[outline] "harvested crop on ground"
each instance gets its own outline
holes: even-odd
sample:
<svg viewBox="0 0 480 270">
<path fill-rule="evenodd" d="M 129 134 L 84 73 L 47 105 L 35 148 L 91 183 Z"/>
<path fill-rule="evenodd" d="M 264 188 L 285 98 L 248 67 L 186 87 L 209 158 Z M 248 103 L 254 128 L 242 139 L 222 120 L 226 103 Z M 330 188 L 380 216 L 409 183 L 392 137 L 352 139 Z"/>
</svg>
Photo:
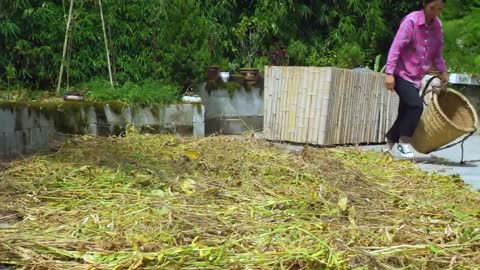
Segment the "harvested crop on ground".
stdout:
<svg viewBox="0 0 480 270">
<path fill-rule="evenodd" d="M 480 193 L 468 190 L 460 179 L 419 171 L 411 162 L 395 160 L 388 156 L 351 148 L 321 149 L 306 147 L 301 151 L 291 152 L 265 141 L 247 138 L 214 137 L 198 139 L 179 138 L 167 135 L 142 135 L 129 132 L 124 137 L 112 138 L 81 137 L 70 140 L 56 153 L 36 156 L 9 164 L 0 174 L 0 222 L 12 225 L 0 227 L 0 264 L 22 269 L 449 269 L 473 269 L 480 264 Z"/>
</svg>

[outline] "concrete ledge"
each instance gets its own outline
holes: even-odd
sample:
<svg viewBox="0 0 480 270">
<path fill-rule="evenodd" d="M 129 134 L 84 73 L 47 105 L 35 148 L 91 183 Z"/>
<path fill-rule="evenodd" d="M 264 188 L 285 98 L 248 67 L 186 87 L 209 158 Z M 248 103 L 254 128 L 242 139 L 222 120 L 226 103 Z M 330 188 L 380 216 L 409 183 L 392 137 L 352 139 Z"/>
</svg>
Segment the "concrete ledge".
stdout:
<svg viewBox="0 0 480 270">
<path fill-rule="evenodd" d="M 73 102 L 54 102 L 9 103 L 0 103 L 0 151 L 0 158 L 9 158 L 24 153 L 37 151 L 46 147 L 50 142 L 60 139 L 66 135 L 73 135 L 92 134 L 100 136 L 120 135 L 128 127 L 133 125 L 139 132 L 154 133 L 172 133 L 187 136 L 201 137 L 205 136 L 204 117 L 205 107 L 200 104 L 181 104 L 161 105 L 157 104 L 128 106 L 123 104 L 113 103 Z"/>
<path fill-rule="evenodd" d="M 263 116 L 240 116 L 238 117 L 220 117 L 210 118 L 205 120 L 206 134 L 211 134 L 216 133 L 228 135 L 236 135 L 241 134 L 248 131 L 257 132 L 262 131 L 263 127 Z"/>
</svg>

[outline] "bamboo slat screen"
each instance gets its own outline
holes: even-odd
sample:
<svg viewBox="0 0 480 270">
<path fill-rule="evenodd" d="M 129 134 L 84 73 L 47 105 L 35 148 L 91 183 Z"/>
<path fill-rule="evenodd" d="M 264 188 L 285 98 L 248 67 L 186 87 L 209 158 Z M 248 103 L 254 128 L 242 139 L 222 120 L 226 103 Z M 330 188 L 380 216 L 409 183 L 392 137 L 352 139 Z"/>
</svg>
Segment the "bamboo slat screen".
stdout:
<svg viewBox="0 0 480 270">
<path fill-rule="evenodd" d="M 384 142 L 384 135 L 395 119 L 397 113 L 398 97 L 384 88 L 384 75 L 376 72 L 362 72 L 330 67 L 267 66 L 265 70 L 264 123 L 264 135 L 266 139 L 274 141 L 281 141 L 319 145 L 331 145 L 373 143 L 379 143 Z"/>
</svg>

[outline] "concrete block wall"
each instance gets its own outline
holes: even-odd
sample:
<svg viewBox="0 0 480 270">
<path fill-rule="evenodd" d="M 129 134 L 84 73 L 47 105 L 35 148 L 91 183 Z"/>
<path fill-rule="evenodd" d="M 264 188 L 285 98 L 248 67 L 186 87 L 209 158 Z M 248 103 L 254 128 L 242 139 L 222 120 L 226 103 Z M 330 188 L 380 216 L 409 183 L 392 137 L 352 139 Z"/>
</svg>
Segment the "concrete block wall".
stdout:
<svg viewBox="0 0 480 270">
<path fill-rule="evenodd" d="M 92 134 L 102 136 L 117 135 L 124 131 L 129 126 L 133 125 L 137 130 L 152 133 L 173 133 L 185 136 L 203 137 L 205 133 L 204 113 L 206 108 L 200 104 L 145 105 L 129 106 L 118 104 L 85 103 L 75 102 L 44 103 L 36 102 L 32 103 L 0 103 L 0 158 L 10 158 L 26 153 L 34 152 L 45 148 L 53 141 L 61 139 L 66 135 L 80 134 Z"/>
<path fill-rule="evenodd" d="M 247 90 L 244 86 L 239 85 L 238 89 L 229 89 L 221 88 L 208 90 L 207 82 L 199 86 L 199 95 L 202 99 L 202 102 L 205 106 L 205 134 L 211 134 L 215 133 L 224 134 L 241 134 L 248 131 L 254 131 L 258 132 L 263 130 L 263 120 L 264 108 L 263 89 L 260 87 L 253 86 Z"/>
<path fill-rule="evenodd" d="M 457 90 L 463 94 L 469 101 L 472 105 L 472 106 L 476 108 L 477 114 L 480 118 L 480 86 L 472 85 L 466 86 L 454 85 L 452 88 Z M 480 134 L 480 129 L 475 133 Z M 477 123 L 477 125 L 480 125 L 480 123 Z"/>
</svg>

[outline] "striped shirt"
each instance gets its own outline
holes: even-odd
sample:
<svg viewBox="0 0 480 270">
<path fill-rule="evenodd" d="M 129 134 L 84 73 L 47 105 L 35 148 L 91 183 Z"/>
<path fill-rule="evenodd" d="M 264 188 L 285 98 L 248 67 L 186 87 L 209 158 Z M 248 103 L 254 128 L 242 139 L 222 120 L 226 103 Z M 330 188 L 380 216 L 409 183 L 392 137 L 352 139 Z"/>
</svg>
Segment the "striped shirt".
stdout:
<svg viewBox="0 0 480 270">
<path fill-rule="evenodd" d="M 424 10 L 412 12 L 403 18 L 398 31 L 389 52 L 385 73 L 397 75 L 406 80 L 413 83 L 418 89 L 421 87 L 421 80 L 430 70 L 433 64 L 441 74 L 447 69 L 442 55 L 443 45 L 443 30 L 441 22 L 439 18 L 435 18 L 429 26 L 426 22 Z"/>
</svg>

